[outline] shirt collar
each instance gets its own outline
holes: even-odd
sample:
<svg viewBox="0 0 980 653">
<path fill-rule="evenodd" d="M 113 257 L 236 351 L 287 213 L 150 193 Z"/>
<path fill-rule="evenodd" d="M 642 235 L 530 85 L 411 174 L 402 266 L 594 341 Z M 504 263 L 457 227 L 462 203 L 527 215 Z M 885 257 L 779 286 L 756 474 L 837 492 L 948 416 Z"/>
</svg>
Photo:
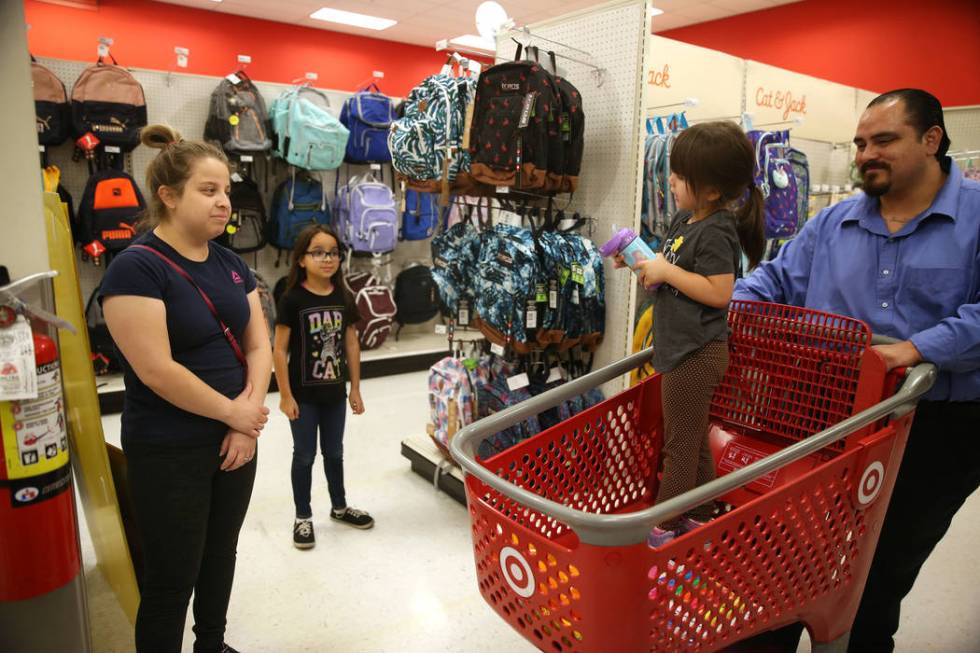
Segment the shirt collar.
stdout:
<svg viewBox="0 0 980 653">
<path fill-rule="evenodd" d="M 878 199 L 862 194 L 850 212 L 843 218 L 842 223 L 859 222 L 861 226 L 868 230 L 882 235 L 891 236 L 907 231 L 912 232 L 922 220 L 933 215 L 940 215 L 948 217 L 955 221 L 957 217 L 959 196 L 963 178 L 961 170 L 957 165 L 953 164 L 945 182 L 937 194 L 929 208 L 894 235 L 888 232 L 881 217 Z"/>
</svg>

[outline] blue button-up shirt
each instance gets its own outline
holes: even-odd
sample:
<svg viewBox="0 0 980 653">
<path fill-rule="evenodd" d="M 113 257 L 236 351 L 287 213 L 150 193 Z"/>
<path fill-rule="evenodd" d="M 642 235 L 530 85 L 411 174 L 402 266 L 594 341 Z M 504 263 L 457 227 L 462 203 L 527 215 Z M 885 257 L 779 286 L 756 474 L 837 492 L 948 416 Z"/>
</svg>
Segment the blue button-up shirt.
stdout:
<svg viewBox="0 0 980 653">
<path fill-rule="evenodd" d="M 941 372 L 927 400 L 980 401 L 980 183 L 965 178 L 954 163 L 945 183 L 929 208 L 892 235 L 885 225 L 877 199 L 860 194 L 825 209 L 807 223 L 797 237 L 784 246 L 775 260 L 764 264 L 736 285 L 734 298 L 798 305 L 849 316 L 868 322 L 873 332 L 911 341 L 926 360 L 935 363 Z"/>
</svg>

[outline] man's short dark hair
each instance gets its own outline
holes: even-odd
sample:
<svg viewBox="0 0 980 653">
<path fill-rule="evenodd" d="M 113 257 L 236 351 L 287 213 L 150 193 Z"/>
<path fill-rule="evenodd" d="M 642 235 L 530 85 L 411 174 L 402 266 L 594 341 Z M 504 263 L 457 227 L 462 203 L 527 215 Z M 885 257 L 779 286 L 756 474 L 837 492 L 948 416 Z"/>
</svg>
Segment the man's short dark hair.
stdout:
<svg viewBox="0 0 980 653">
<path fill-rule="evenodd" d="M 950 161 L 946 156 L 951 143 L 946 130 L 942 105 L 936 97 L 925 90 L 908 88 L 889 91 L 873 99 L 869 104 L 867 108 L 893 100 L 903 100 L 908 121 L 916 130 L 920 137 L 927 131 L 934 126 L 940 127 L 943 133 L 939 148 L 935 155 L 945 173 L 949 173 Z"/>
</svg>

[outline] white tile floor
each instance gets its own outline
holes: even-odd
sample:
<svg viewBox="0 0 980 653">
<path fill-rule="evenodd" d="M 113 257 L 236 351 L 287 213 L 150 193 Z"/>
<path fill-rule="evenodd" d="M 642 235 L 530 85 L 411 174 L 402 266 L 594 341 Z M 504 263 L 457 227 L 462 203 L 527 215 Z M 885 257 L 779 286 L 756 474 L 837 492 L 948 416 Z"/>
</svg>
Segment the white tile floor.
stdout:
<svg viewBox="0 0 980 653">
<path fill-rule="evenodd" d="M 515 653 L 535 650 L 484 605 L 476 584 L 467 511 L 410 470 L 408 461 L 399 455 L 402 437 L 423 431 L 428 415 L 425 372 L 364 381 L 365 416 L 349 418 L 345 452 L 348 496 L 351 505 L 368 509 L 378 520 L 375 530 L 363 532 L 326 522 L 329 501 L 322 475 L 317 474 L 313 494 L 318 546 L 310 551 L 297 551 L 291 544 L 292 505 L 289 476 L 291 440 L 286 419 L 278 411 L 278 394 L 268 398 L 274 417 L 261 439 L 258 473 L 250 510 L 241 534 L 237 576 L 229 613 L 228 642 L 246 653 L 416 653 Z M 950 532 L 930 560 L 907 603 L 898 640 L 898 653 L 980 653 L 975 620 L 980 613 L 980 567 L 975 552 L 980 536 L 980 494 L 976 494 L 958 516 Z M 82 537 L 95 652 L 120 653 L 132 650 L 132 631 L 95 564 L 93 548 L 83 523 Z M 107 440 L 118 443 L 119 415 L 103 419 Z M 185 637 L 185 651 L 191 651 L 190 620 Z"/>
</svg>

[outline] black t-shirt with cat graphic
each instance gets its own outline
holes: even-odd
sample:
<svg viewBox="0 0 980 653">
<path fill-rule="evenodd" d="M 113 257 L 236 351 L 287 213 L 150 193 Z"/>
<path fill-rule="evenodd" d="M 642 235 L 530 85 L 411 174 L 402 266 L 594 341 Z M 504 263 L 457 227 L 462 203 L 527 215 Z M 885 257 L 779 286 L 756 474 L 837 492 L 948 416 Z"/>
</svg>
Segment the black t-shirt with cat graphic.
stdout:
<svg viewBox="0 0 980 653">
<path fill-rule="evenodd" d="M 728 340 L 727 308 L 713 308 L 695 301 L 667 284 L 663 284 L 653 294 L 654 299 L 653 324 L 654 368 L 659 372 L 667 372 L 677 367 L 690 355 L 713 340 Z M 736 273 L 739 268 L 741 254 L 734 216 L 730 211 L 722 210 L 694 223 L 688 223 L 691 213 L 687 211 L 680 212 L 671 224 L 660 253 L 670 262 L 690 272 L 706 276 Z"/>
<path fill-rule="evenodd" d="M 277 323 L 290 328 L 288 369 L 291 389 L 296 402 L 307 403 L 332 403 L 346 398 L 349 375 L 346 358 L 345 337 L 347 327 L 356 323 L 345 307 L 343 294 L 338 287 L 329 295 L 318 295 L 299 285 L 281 296 L 277 313 Z"/>
</svg>

